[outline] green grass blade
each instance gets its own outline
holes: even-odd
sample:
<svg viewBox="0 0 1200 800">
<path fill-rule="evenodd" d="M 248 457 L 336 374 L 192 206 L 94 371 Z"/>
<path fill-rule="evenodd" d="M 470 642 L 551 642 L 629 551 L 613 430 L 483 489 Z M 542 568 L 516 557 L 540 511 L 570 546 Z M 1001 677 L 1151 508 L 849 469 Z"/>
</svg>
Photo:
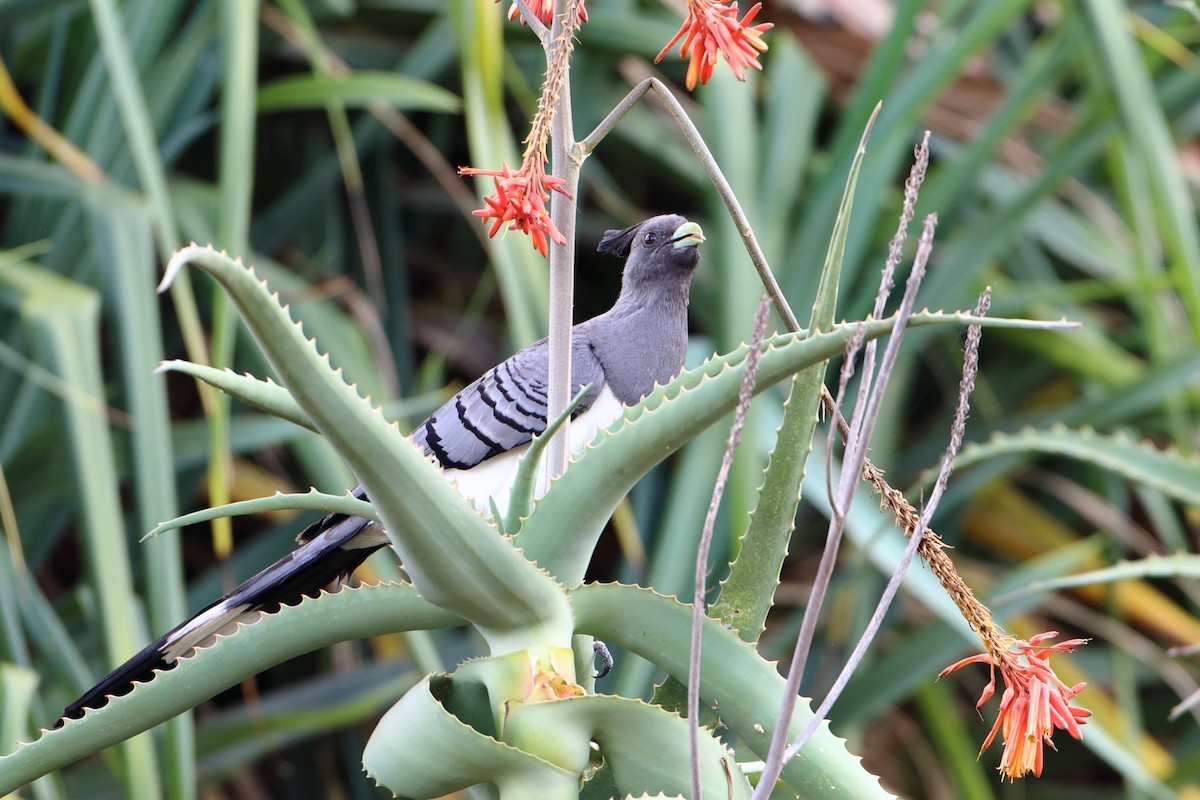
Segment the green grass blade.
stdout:
<svg viewBox="0 0 1200 800">
<path fill-rule="evenodd" d="M 169 412 L 164 378 L 154 372 L 162 358 L 161 323 L 153 288 L 156 265 L 148 219 L 137 209 L 96 205 L 92 210 L 100 260 L 109 273 L 117 303 L 126 395 L 135 424 L 131 432 L 137 529 L 143 530 L 178 513 L 169 424 Z M 181 548 L 177 538 L 147 544 L 143 550 L 145 583 L 150 627 L 156 633 L 169 630 L 186 617 Z M 172 721 L 167 730 L 167 784 L 175 798 L 194 797 L 196 780 L 194 730 L 190 714 Z"/>
<path fill-rule="evenodd" d="M 38 682 L 38 674 L 31 669 L 9 662 L 0 661 L 0 747 L 10 750 L 27 736 L 27 726 L 33 699 Z"/>
<path fill-rule="evenodd" d="M 1159 221 L 1166 248 L 1170 272 L 1188 310 L 1194 338 L 1200 337 L 1200 232 L 1196 220 L 1196 210 L 1176 154 L 1176 148 L 1153 82 L 1126 26 L 1133 13 L 1122 0 L 1091 0 L 1086 5 L 1096 43 L 1104 56 L 1101 60 L 1113 85 L 1124 123 L 1144 165 L 1155 197 Z"/>
<path fill-rule="evenodd" d="M 462 102 L 450 92 L 426 81 L 392 73 L 358 70 L 344 76 L 321 74 L 291 76 L 266 83 L 258 88 L 256 104 L 259 111 L 264 112 L 303 109 L 325 109 L 329 102 L 337 102 L 349 107 L 366 107 L 381 100 L 399 109 L 451 113 L 461 111 Z"/>
<path fill-rule="evenodd" d="M 462 0 L 454 4 L 452 11 L 461 50 L 464 110 L 471 155 L 471 165 L 482 169 L 498 169 L 503 162 L 516 169 L 521 162 L 511 132 L 503 94 L 503 10 L 489 0 Z M 516 348 L 546 336 L 549 298 L 548 264 L 521 234 L 490 239 L 489 255 L 496 271 L 505 306 L 511 344 Z M 481 198 L 492 193 L 492 180 L 476 179 L 476 194 Z"/>
<path fill-rule="evenodd" d="M 940 763 L 946 767 L 953 786 L 954 797 L 964 800 L 989 800 L 995 797 L 993 777 L 985 772 L 972 742 L 971 732 L 959 711 L 961 707 L 946 683 L 933 683 L 927 682 L 920 685 L 914 694 L 914 698 L 928 729 Z"/>
<path fill-rule="evenodd" d="M 221 107 L 218 166 L 219 214 L 216 221 L 217 240 L 230 252 L 244 254 L 250 253 L 249 231 L 254 173 L 254 148 L 256 121 L 254 102 L 258 61 L 258 2 L 251 0 L 219 0 L 222 35 L 222 87 L 224 98 Z M 229 398 L 218 394 L 209 409 L 210 449 L 207 483 L 210 501 L 215 504 L 227 503 L 230 497 Z M 237 317 L 224 293 L 215 293 L 212 303 L 212 363 L 216 368 L 232 364 L 237 328 Z M 232 548 L 232 530 L 228 519 L 213 520 L 214 548 L 221 559 L 227 557 Z"/>
<path fill-rule="evenodd" d="M 178 245 L 178 237 L 163 165 L 159 156 L 157 141 L 146 98 L 138 77 L 124 23 L 113 0 L 89 0 L 101 47 L 120 111 L 131 156 L 155 218 L 161 253 L 171 253 Z"/>
<path fill-rule="evenodd" d="M 83 539 L 90 579 L 96 594 L 108 665 L 115 667 L 137 651 L 146 637 L 138 621 L 141 617 L 135 598 L 111 436 L 106 418 L 97 408 L 66 401 L 64 408 L 76 480 L 79 491 Z M 93 290 L 32 265 L 9 264 L 0 274 L 0 282 L 21 293 L 21 315 L 31 329 L 37 348 L 61 379 L 87 396 L 102 397 L 104 393 L 99 347 L 99 294 Z M 138 800 L 160 797 L 160 778 L 151 739 L 141 736 L 122 747 L 126 771 L 124 776 L 127 795 Z"/>
</svg>

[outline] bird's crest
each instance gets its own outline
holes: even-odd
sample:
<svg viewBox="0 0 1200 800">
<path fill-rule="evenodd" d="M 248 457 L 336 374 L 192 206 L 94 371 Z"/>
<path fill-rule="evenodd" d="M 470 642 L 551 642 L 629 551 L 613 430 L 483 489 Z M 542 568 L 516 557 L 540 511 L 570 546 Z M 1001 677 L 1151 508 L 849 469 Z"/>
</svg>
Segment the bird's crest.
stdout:
<svg viewBox="0 0 1200 800">
<path fill-rule="evenodd" d="M 620 230 L 607 230 L 598 244 L 597 252 L 611 254 L 621 258 L 629 257 L 635 236 L 645 222 Z"/>
</svg>

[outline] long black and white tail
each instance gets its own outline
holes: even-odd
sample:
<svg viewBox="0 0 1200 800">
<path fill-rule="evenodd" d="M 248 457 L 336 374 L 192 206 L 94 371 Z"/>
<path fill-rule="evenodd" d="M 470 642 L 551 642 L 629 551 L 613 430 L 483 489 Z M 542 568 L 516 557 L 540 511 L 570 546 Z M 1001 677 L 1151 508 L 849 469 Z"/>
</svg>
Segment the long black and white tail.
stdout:
<svg viewBox="0 0 1200 800">
<path fill-rule="evenodd" d="M 361 518 L 331 514 L 308 528 L 297 537 L 301 545 L 138 653 L 68 706 L 54 726 L 59 727 L 68 719 L 81 718 L 85 710 L 103 707 L 110 697 L 128 694 L 136 683 L 150 680 L 156 670 L 168 670 L 197 647 L 212 641 L 215 636 L 233 631 L 239 623 L 251 618 L 261 611 L 271 612 L 300 601 L 303 596 L 315 596 L 321 589 L 345 578 L 373 552 L 386 544 L 386 535 L 377 524 Z"/>
</svg>

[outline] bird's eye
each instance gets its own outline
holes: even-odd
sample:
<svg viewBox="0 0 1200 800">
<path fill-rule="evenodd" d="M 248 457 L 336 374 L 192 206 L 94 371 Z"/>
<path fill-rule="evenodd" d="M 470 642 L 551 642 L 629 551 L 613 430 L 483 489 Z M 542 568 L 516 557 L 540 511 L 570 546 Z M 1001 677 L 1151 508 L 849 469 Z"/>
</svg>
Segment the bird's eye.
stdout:
<svg viewBox="0 0 1200 800">
<path fill-rule="evenodd" d="M 643 241 L 646 245 L 650 245 L 656 242 L 658 237 L 657 233 L 653 232 L 649 232 L 644 235 Z"/>
</svg>

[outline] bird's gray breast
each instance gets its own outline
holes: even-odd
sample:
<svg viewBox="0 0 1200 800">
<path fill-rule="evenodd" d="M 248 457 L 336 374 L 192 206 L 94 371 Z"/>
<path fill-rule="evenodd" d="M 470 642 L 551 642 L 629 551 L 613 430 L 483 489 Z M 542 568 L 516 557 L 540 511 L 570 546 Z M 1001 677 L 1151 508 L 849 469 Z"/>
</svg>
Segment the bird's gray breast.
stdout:
<svg viewBox="0 0 1200 800">
<path fill-rule="evenodd" d="M 607 385 L 624 405 L 634 405 L 652 391 L 655 385 L 667 383 L 683 369 L 687 351 L 687 329 L 686 304 L 676 308 L 641 307 L 621 315 L 617 309 L 580 326 L 580 333 L 587 339 L 589 348 L 603 369 Z"/>
</svg>

